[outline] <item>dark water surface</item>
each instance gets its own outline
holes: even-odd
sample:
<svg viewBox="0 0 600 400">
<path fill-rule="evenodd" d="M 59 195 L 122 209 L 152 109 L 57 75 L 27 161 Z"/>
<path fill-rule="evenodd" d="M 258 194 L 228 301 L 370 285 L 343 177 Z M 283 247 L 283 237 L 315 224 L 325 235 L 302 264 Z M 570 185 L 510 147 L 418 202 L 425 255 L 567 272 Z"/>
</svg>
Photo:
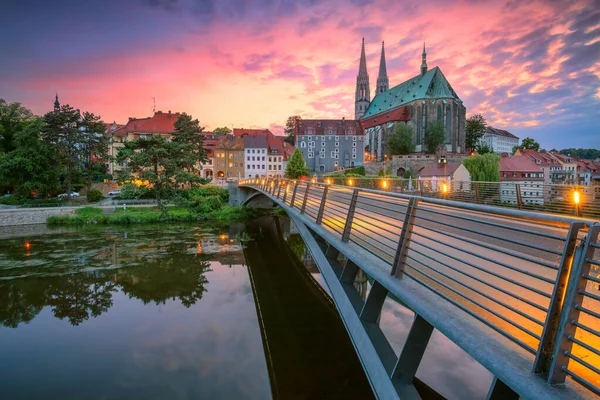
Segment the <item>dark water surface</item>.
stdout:
<svg viewBox="0 0 600 400">
<path fill-rule="evenodd" d="M 4 233 L 0 243 L 0 399 L 194 399 L 345 398 L 368 399 L 373 397 L 357 357 L 334 307 L 283 239 L 289 236 L 289 224 L 281 224 L 273 217 L 247 224 L 234 224 L 225 228 L 191 225 L 113 227 L 49 230 L 45 227 Z"/>
</svg>

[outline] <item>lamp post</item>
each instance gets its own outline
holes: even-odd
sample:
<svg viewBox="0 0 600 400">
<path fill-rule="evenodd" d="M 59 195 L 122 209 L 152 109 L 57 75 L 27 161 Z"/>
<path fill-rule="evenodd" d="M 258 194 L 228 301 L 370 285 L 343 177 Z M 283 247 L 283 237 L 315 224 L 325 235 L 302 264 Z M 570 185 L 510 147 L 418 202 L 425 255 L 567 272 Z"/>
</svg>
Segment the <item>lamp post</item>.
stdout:
<svg viewBox="0 0 600 400">
<path fill-rule="evenodd" d="M 573 194 L 573 198 L 575 205 L 575 212 L 576 216 L 580 217 L 580 194 L 578 190 L 576 189 Z"/>
</svg>

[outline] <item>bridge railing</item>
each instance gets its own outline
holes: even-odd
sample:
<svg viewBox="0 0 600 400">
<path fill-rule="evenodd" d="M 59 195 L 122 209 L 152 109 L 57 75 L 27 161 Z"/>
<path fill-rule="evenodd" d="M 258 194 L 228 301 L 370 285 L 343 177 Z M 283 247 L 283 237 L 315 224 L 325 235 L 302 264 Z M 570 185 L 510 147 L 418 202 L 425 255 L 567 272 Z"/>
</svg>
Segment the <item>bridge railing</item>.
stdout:
<svg viewBox="0 0 600 400">
<path fill-rule="evenodd" d="M 544 184 L 540 182 L 531 182 L 527 183 L 506 181 L 498 182 L 457 181 L 441 179 L 408 179 L 393 177 L 368 178 L 352 177 L 325 176 L 312 178 L 314 182 L 366 188 L 389 192 L 410 194 L 426 197 L 445 199 L 470 203 L 505 207 L 526 210 L 577 216 L 588 218 L 600 219 L 600 186 Z"/>
<path fill-rule="evenodd" d="M 355 187 L 359 182 L 346 179 L 346 186 L 310 181 L 251 179 L 239 183 L 262 190 L 336 235 L 344 242 L 352 243 L 377 257 L 390 266 L 390 275 L 412 279 L 514 343 L 531 355 L 533 372 L 546 376 L 550 384 L 562 383 L 569 376 L 596 394 L 600 394 L 600 245 L 597 240 L 600 226 L 578 218 L 563 217 L 478 205 L 459 203 L 441 198 L 427 198 Z"/>
</svg>

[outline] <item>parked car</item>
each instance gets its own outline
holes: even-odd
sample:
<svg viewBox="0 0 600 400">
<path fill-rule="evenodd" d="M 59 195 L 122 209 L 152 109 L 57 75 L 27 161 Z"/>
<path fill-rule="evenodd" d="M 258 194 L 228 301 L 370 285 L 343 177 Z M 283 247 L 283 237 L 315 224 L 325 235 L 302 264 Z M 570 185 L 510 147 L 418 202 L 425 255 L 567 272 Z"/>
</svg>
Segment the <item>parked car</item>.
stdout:
<svg viewBox="0 0 600 400">
<path fill-rule="evenodd" d="M 75 192 L 72 192 L 70 195 L 71 198 L 75 198 L 79 197 L 79 193 Z M 63 193 L 58 195 L 59 198 L 67 198 L 68 196 L 68 194 L 67 193 Z"/>
<path fill-rule="evenodd" d="M 113 190 L 115 191 L 111 191 L 107 194 L 110 196 L 116 196 L 120 195 L 121 191 L 119 190 Z"/>
</svg>

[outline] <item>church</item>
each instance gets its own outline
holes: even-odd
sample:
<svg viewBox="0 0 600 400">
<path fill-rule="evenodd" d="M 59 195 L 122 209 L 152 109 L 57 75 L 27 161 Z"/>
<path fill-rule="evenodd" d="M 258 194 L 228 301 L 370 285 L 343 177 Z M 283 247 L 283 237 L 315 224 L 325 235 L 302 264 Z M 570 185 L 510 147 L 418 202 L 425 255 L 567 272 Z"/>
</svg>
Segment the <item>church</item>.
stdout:
<svg viewBox="0 0 600 400">
<path fill-rule="evenodd" d="M 426 59 L 425 43 L 423 46 L 422 61 L 419 74 L 389 89 L 385 55 L 385 48 L 383 43 L 374 100 L 370 100 L 369 76 L 367 70 L 364 39 L 363 37 L 358 77 L 357 75 L 355 98 L 355 118 L 360 121 L 366 135 L 365 148 L 371 159 L 381 161 L 387 152 L 386 140 L 389 135 L 393 133 L 397 124 L 406 124 L 413 129 L 416 152 L 425 152 L 424 140 L 425 132 L 430 122 L 436 120 L 442 121 L 445 129 L 445 153 L 463 153 L 465 149 L 465 134 L 466 108 L 438 66 L 428 70 Z"/>
</svg>

